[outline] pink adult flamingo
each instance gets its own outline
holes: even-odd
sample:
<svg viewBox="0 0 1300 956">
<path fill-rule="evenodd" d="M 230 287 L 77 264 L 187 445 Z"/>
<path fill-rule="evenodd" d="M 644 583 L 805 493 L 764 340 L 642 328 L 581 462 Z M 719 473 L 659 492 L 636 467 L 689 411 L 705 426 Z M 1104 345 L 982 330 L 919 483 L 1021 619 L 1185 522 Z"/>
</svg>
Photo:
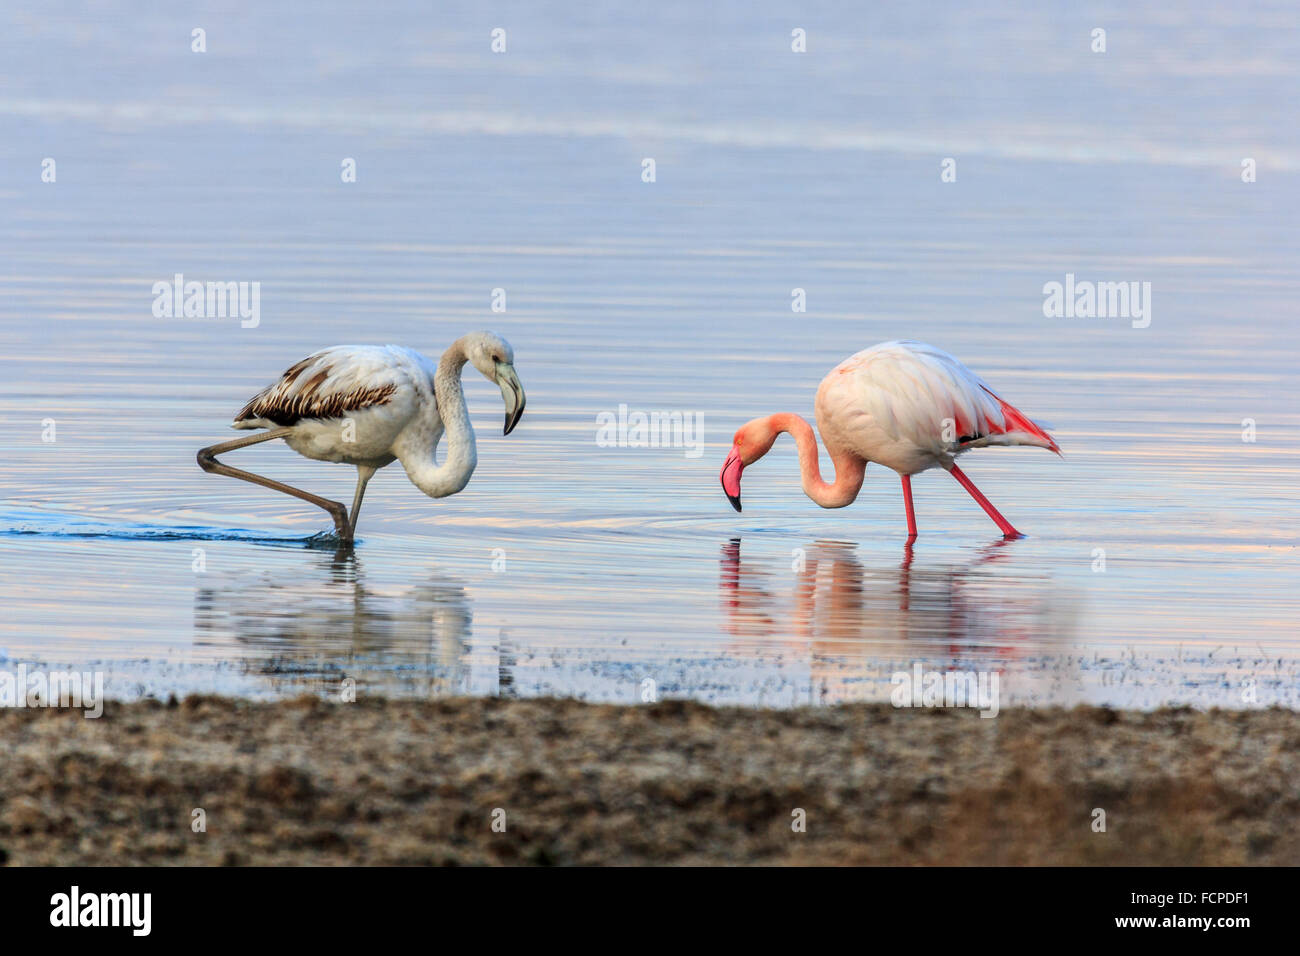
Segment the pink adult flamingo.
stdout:
<svg viewBox="0 0 1300 956">
<path fill-rule="evenodd" d="M 812 427 L 796 413 L 779 413 L 749 421 L 736 432 L 720 476 L 725 495 L 739 512 L 742 469 L 766 455 L 780 433 L 790 433 L 797 443 L 804 493 L 823 508 L 841 508 L 855 501 L 863 482 L 868 461 L 894 469 L 901 477 L 909 539 L 917 535 L 910 476 L 939 466 L 949 471 L 1008 537 L 1020 536 L 956 464 L 955 457 L 973 448 L 995 445 L 1030 445 L 1061 453 L 1056 443 L 1045 430 L 995 394 L 983 380 L 953 356 L 933 346 L 913 341 L 890 341 L 859 352 L 836 366 L 821 382 L 815 400 L 816 421 L 836 473 L 833 484 L 821 478 L 817 445 Z"/>
</svg>

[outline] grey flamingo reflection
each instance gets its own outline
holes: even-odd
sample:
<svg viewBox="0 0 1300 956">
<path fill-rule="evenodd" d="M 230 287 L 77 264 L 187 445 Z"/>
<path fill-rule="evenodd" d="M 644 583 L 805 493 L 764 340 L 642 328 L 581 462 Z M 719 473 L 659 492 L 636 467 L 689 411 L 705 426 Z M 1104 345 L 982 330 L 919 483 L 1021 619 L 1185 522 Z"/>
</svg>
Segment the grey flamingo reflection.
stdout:
<svg viewBox="0 0 1300 956">
<path fill-rule="evenodd" d="M 719 591 L 726 631 L 736 640 L 729 652 L 762 656 L 793 654 L 810 666 L 811 685 L 825 702 L 884 698 L 890 674 L 918 659 L 946 660 L 951 668 L 1000 669 L 1062 635 L 1063 623 L 1050 577 L 1043 574 L 996 575 L 993 566 L 1010 555 L 1014 540 L 998 540 L 965 565 L 916 565 L 912 544 L 905 546 L 899 565 L 868 569 L 857 556 L 855 544 L 823 540 L 793 551 L 790 561 L 751 563 L 741 557 L 741 538 L 732 538 L 722 546 L 719 567 Z"/>
<path fill-rule="evenodd" d="M 435 696 L 466 691 L 469 676 L 468 647 L 474 614 L 466 588 L 451 578 L 434 576 L 413 586 L 368 581 L 359 558 L 350 548 L 330 553 L 313 552 L 314 561 L 291 572 L 263 572 L 251 578 L 212 579 L 195 593 L 195 645 L 239 660 L 247 672 L 267 677 L 273 693 L 313 692 L 331 694 L 341 691 L 345 677 L 369 687 L 403 695 Z"/>
</svg>

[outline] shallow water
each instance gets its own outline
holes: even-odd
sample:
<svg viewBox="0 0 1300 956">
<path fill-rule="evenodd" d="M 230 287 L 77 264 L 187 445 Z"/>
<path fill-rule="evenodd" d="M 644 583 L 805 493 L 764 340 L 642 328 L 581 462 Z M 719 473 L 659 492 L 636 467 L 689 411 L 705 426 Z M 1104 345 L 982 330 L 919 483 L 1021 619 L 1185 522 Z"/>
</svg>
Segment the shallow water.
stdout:
<svg viewBox="0 0 1300 956">
<path fill-rule="evenodd" d="M 868 15 L 847 4 L 794 24 L 781 6 L 734 5 L 706 17 L 684 3 L 604 14 L 526 5 L 389 13 L 325 3 L 311 18 L 268 12 L 208 17 L 208 54 L 189 53 L 190 14 L 108 3 L 89 19 L 20 3 L 0 13 L 0 450 L 0 668 L 25 663 L 103 670 L 116 697 L 212 690 L 260 697 L 337 690 L 350 676 L 361 693 L 569 695 L 632 702 L 647 693 L 775 707 L 888 697 L 895 671 L 956 669 L 996 673 L 1009 703 L 1298 705 L 1297 678 L 1297 211 L 1300 135 L 1292 119 L 1300 34 L 1285 5 L 1102 8 L 1086 22 L 1026 5 L 990 15 L 947 4 Z M 462 332 L 487 326 L 511 339 L 529 405 L 519 429 L 502 438 L 497 388 L 468 372 L 465 386 L 479 436 L 479 469 L 465 493 L 432 502 L 391 467 L 370 484 L 355 553 L 331 548 L 323 513 L 265 490 L 198 471 L 193 451 L 228 436 L 227 421 L 251 394 L 308 351 L 345 341 L 397 342 L 436 354 Z M 1053 425 L 1064 459 L 1031 448 L 974 451 L 962 466 L 1028 538 L 1007 543 L 948 475 L 930 472 L 914 480 L 921 539 L 907 549 L 897 477 L 874 466 L 854 507 L 824 512 L 803 497 L 789 441 L 745 473 L 745 513 L 733 514 L 716 482 L 733 430 L 749 418 L 785 409 L 811 417 L 815 385 L 838 360 L 877 341 L 906 336 L 954 351 L 1024 411 Z M 154 318 L 152 285 L 179 272 L 194 280 L 261 282 L 261 321 Z M 1085 280 L 1151 282 L 1152 320 L 1044 318 L 1042 286 L 1069 273 Z M 702 415 L 703 450 L 600 447 L 595 419 L 621 406 Z M 234 452 L 229 461 L 348 502 L 352 470 L 304 461 L 277 443 Z M 809 29 L 809 53 L 788 52 L 794 25 Z M 1107 25 L 1109 52 L 1091 54 L 1088 32 Z M 507 27 L 508 53 L 489 53 L 489 30 Z M 357 158 L 358 182 L 340 183 L 341 158 Z M 1243 156 L 1258 159 L 1258 182 L 1240 181 Z M 939 182 L 944 156 L 958 159 L 957 182 Z M 40 182 L 41 158 L 57 159 L 57 183 Z M 807 313 L 791 313 L 793 288 L 806 289 Z M 641 182 L 642 158 L 656 158 L 657 181 Z M 507 311 L 490 311 L 492 289 L 507 290 Z"/>
</svg>

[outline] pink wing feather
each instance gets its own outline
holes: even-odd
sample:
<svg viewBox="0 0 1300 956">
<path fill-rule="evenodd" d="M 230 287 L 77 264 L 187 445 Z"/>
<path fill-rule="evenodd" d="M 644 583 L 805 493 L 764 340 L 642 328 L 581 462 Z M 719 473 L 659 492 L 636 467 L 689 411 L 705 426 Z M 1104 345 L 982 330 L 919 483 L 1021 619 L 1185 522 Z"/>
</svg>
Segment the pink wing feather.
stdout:
<svg viewBox="0 0 1300 956">
<path fill-rule="evenodd" d="M 1060 453 L 1059 447 L 1046 430 L 994 393 L 982 379 L 952 355 L 933 346 L 913 341 L 890 341 L 855 354 L 833 370 L 827 381 L 838 385 L 840 375 L 853 382 L 853 399 L 844 398 L 863 411 L 890 440 L 905 442 L 926 453 L 942 456 L 989 445 L 1031 445 Z M 956 434 L 946 438 L 946 421 L 951 421 Z"/>
</svg>

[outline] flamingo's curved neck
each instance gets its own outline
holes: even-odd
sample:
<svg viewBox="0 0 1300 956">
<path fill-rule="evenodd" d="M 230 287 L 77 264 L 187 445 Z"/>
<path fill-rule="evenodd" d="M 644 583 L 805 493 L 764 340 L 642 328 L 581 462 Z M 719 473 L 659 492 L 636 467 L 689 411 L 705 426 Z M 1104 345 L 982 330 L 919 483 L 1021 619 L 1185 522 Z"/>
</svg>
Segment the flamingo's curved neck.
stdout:
<svg viewBox="0 0 1300 956">
<path fill-rule="evenodd" d="M 821 478 L 817 442 L 811 425 L 800 416 L 792 413 L 777 413 L 768 418 L 774 431 L 790 433 L 797 444 L 803 491 L 822 508 L 839 508 L 847 506 L 855 500 L 864 480 L 866 461 L 849 451 L 837 451 L 827 448 L 835 470 L 835 481 L 829 484 Z"/>
<path fill-rule="evenodd" d="M 405 457 L 399 456 L 410 480 L 425 494 L 438 499 L 461 491 L 469 482 L 477 463 L 476 440 L 467 409 L 461 379 L 462 370 L 467 361 L 463 340 L 457 340 L 443 353 L 433 377 L 433 389 L 437 404 L 437 412 L 447 437 L 447 453 L 441 466 L 436 463 L 436 449 L 440 435 L 438 429 L 431 422 L 421 434 L 421 440 L 412 454 Z"/>
</svg>

